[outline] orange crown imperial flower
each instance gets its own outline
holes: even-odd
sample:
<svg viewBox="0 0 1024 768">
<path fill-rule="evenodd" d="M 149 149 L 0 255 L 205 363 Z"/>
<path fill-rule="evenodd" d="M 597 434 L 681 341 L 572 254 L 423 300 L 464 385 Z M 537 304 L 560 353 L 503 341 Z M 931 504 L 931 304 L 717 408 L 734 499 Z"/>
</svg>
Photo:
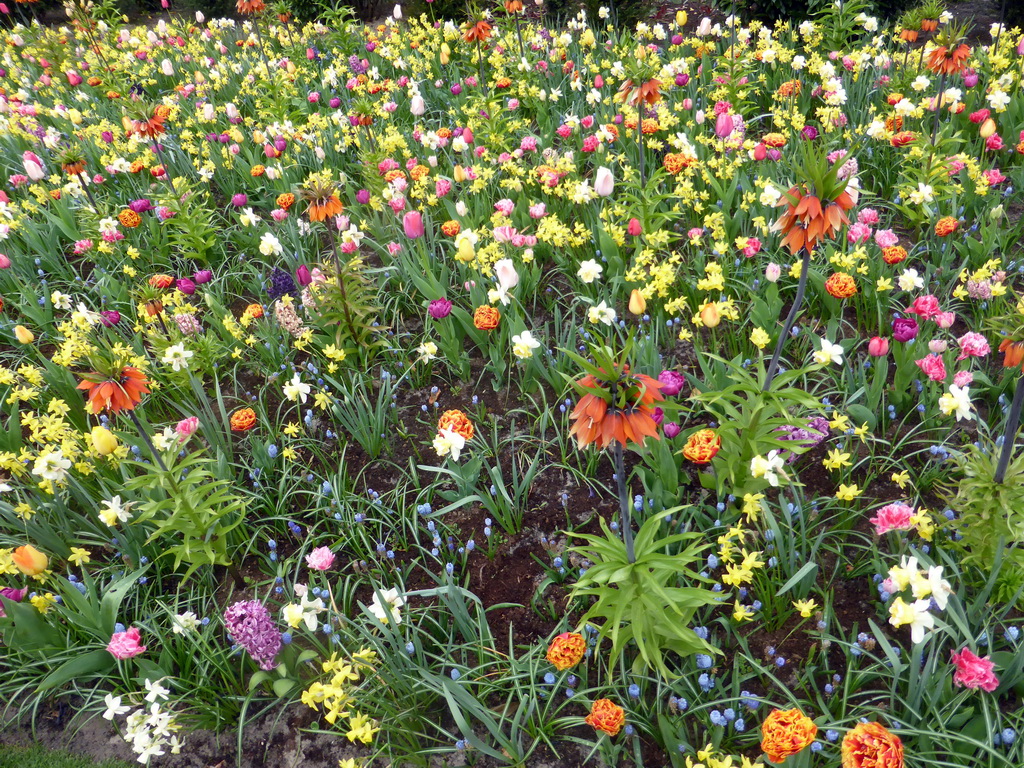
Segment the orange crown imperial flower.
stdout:
<svg viewBox="0 0 1024 768">
<path fill-rule="evenodd" d="M 1020 367 L 1024 361 L 1024 341 L 1018 341 L 1006 338 L 999 345 L 998 351 L 1004 355 L 1002 368 L 1007 368 Z"/>
<path fill-rule="evenodd" d="M 472 422 L 465 413 L 460 410 L 452 409 L 444 412 L 439 419 L 437 427 L 438 432 L 447 429 L 460 435 L 467 441 L 471 440 L 474 435 L 474 427 Z"/>
<path fill-rule="evenodd" d="M 472 42 L 476 41 L 485 42 L 490 36 L 492 27 L 487 21 L 481 20 L 469 26 L 463 37 L 466 42 Z"/>
<path fill-rule="evenodd" d="M 300 192 L 301 196 L 308 202 L 308 216 L 311 221 L 319 222 L 342 213 L 343 205 L 340 199 L 336 184 L 332 182 L 315 179 L 307 184 Z"/>
<path fill-rule="evenodd" d="M 971 48 L 963 43 L 956 46 L 940 46 L 933 50 L 927 59 L 927 67 L 936 74 L 954 75 L 962 71 L 966 65 L 971 53 Z"/>
<path fill-rule="evenodd" d="M 107 410 L 115 414 L 123 410 L 132 411 L 142 400 L 142 396 L 149 393 L 148 381 L 142 372 L 131 366 L 123 366 L 111 376 L 106 377 L 96 372 L 85 374 L 83 381 L 78 384 L 77 388 L 88 392 L 87 410 L 96 415 Z"/>
<path fill-rule="evenodd" d="M 554 665 L 558 671 L 563 671 L 572 667 L 579 663 L 585 655 L 586 647 L 586 642 L 581 634 L 566 632 L 555 637 L 552 641 L 546 655 L 547 661 Z"/>
<path fill-rule="evenodd" d="M 779 206 L 786 206 L 786 210 L 772 228 L 786 235 L 781 242 L 795 255 L 805 247 L 811 252 L 820 241 L 833 238 L 842 226 L 850 223 L 845 213 L 853 207 L 853 199 L 845 189 L 834 201 L 824 201 L 794 185 L 779 202 Z"/>
<path fill-rule="evenodd" d="M 772 763 L 782 763 L 787 757 L 797 754 L 810 745 L 814 740 L 818 729 L 814 722 L 795 707 L 789 710 L 773 710 L 762 724 L 762 734 L 761 749 Z"/>
<path fill-rule="evenodd" d="M 576 386 L 589 391 L 583 395 L 570 416 L 573 423 L 569 433 L 576 436 L 578 447 L 582 449 L 595 442 L 602 450 L 616 441 L 624 447 L 631 443 L 642 444 L 647 436 L 660 439 L 653 416 L 653 403 L 664 399 L 660 391 L 662 383 L 646 375 L 630 373 L 628 365 L 620 365 L 611 376 L 602 369 L 600 380 L 593 374 L 585 375 Z"/>
<path fill-rule="evenodd" d="M 707 428 L 698 431 L 690 435 L 682 451 L 684 458 L 695 464 L 708 464 L 721 449 L 721 439 L 714 430 Z"/>
<path fill-rule="evenodd" d="M 843 768 L 904 768 L 904 755 L 901 740 L 878 723 L 858 723 L 843 739 L 841 749 Z"/>
<path fill-rule="evenodd" d="M 594 701 L 589 715 L 585 718 L 585 722 L 594 728 L 611 736 L 617 735 L 625 723 L 625 714 L 624 709 L 608 699 L 603 698 Z"/>
</svg>

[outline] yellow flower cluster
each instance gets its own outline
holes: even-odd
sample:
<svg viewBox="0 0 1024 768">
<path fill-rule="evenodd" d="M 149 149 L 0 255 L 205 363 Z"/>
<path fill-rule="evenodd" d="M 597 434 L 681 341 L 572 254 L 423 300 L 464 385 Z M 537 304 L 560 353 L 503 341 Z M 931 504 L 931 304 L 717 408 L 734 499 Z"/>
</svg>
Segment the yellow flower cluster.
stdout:
<svg viewBox="0 0 1024 768">
<path fill-rule="evenodd" d="M 363 648 L 346 659 L 335 653 L 321 664 L 323 673 L 329 677 L 326 682 L 315 681 L 301 695 L 301 702 L 318 711 L 323 704 L 325 720 L 332 725 L 340 718 L 347 718 L 349 729 L 346 735 L 350 741 L 370 744 L 379 728 L 368 715 L 350 709 L 355 699 L 350 692 L 353 686 L 368 672 L 372 672 L 377 661 L 376 653 Z"/>
</svg>

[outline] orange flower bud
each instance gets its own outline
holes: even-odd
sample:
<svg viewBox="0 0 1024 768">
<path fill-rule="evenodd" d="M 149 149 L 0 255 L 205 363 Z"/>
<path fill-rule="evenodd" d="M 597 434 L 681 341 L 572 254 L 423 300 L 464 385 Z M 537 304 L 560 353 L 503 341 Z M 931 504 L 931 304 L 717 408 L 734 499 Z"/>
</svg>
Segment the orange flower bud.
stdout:
<svg viewBox="0 0 1024 768">
<path fill-rule="evenodd" d="M 635 315 L 642 315 L 646 309 L 646 301 L 638 289 L 633 289 L 631 292 L 628 307 L 630 312 Z"/>
<path fill-rule="evenodd" d="M 16 548 L 12 554 L 12 559 L 17 568 L 24 574 L 28 576 L 36 576 L 46 571 L 48 567 L 48 557 L 31 545 L 26 544 L 20 547 Z"/>
</svg>

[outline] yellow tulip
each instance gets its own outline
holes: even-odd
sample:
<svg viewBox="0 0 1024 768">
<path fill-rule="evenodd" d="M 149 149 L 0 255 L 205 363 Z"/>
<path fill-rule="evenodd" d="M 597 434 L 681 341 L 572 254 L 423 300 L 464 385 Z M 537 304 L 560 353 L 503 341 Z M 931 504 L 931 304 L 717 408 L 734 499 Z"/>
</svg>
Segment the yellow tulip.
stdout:
<svg viewBox="0 0 1024 768">
<path fill-rule="evenodd" d="M 101 426 L 97 426 L 92 429 L 91 434 L 92 444 L 96 451 L 102 456 L 107 456 L 114 452 L 119 446 L 119 442 L 114 434 L 109 430 Z"/>
<path fill-rule="evenodd" d="M 633 289 L 630 296 L 628 308 L 631 313 L 635 315 L 639 315 L 643 314 L 646 308 L 646 301 L 638 289 Z"/>
<path fill-rule="evenodd" d="M 995 134 L 997 127 L 995 122 L 990 116 L 981 124 L 980 131 L 980 136 L 985 139 L 990 137 Z"/>
<path fill-rule="evenodd" d="M 704 327 L 713 328 L 720 324 L 721 318 L 717 303 L 712 302 L 705 305 L 700 312 L 700 317 Z"/>
<path fill-rule="evenodd" d="M 443 43 L 441 47 L 440 56 L 440 62 L 442 65 L 446 65 L 450 62 L 451 50 L 447 43 Z"/>
<path fill-rule="evenodd" d="M 35 576 L 40 574 L 47 570 L 48 564 L 48 557 L 31 545 L 26 544 L 14 550 L 12 557 L 13 562 L 20 571 L 27 576 Z"/>
<path fill-rule="evenodd" d="M 28 329 L 21 325 L 17 325 L 14 329 L 16 339 L 22 344 L 29 344 L 33 342 L 35 338 L 34 334 Z"/>
<path fill-rule="evenodd" d="M 467 177 L 464 168 L 460 165 L 455 165 L 453 173 L 453 177 L 456 182 L 461 182 L 465 181 Z"/>
<path fill-rule="evenodd" d="M 682 27 L 686 25 L 688 19 L 688 15 L 686 11 L 681 10 L 676 12 L 676 16 L 675 18 L 677 26 Z"/>
<path fill-rule="evenodd" d="M 80 111 L 76 109 L 72 109 L 68 111 L 68 116 L 71 122 L 75 125 L 80 125 L 83 121 L 83 117 Z"/>
</svg>

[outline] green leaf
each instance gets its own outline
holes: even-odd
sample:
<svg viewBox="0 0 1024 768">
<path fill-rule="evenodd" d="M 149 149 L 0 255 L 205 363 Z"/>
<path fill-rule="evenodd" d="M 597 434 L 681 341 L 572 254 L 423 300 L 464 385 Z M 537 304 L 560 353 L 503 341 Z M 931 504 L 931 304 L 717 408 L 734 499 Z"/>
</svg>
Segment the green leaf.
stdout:
<svg viewBox="0 0 1024 768">
<path fill-rule="evenodd" d="M 40 683 L 37 689 L 38 692 L 44 692 L 61 686 L 77 678 L 84 678 L 97 674 L 104 674 L 116 667 L 116 658 L 104 648 L 91 651 L 83 655 L 76 656 L 48 674 Z"/>
<path fill-rule="evenodd" d="M 780 596 L 785 594 L 791 589 L 799 584 L 807 577 L 816 573 L 819 565 L 815 562 L 811 561 L 806 563 L 778 590 L 777 595 Z"/>
</svg>

